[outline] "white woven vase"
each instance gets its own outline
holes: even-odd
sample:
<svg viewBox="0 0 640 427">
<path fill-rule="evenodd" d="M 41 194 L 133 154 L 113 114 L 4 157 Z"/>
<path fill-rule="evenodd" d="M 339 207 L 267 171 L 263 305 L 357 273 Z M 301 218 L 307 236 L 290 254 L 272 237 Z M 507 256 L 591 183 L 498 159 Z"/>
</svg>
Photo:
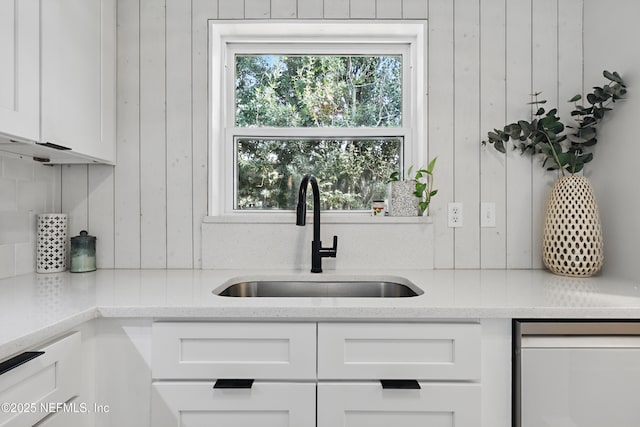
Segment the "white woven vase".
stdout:
<svg viewBox="0 0 640 427">
<path fill-rule="evenodd" d="M 588 277 L 596 273 L 601 269 L 604 259 L 603 237 L 597 204 L 590 182 L 583 176 L 565 176 L 557 180 L 553 187 L 546 211 L 543 236 L 543 261 L 546 267 L 553 273 L 566 276 Z"/>
</svg>

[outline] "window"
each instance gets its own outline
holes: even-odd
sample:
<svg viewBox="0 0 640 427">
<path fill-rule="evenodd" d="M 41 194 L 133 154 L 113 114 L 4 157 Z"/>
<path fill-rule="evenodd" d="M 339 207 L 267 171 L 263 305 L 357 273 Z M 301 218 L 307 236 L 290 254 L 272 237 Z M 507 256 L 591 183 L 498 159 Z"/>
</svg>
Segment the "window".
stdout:
<svg viewBox="0 0 640 427">
<path fill-rule="evenodd" d="M 211 105 L 212 109 L 211 174 L 212 187 L 210 209 L 213 215 L 256 211 L 269 212 L 295 209 L 299 182 L 305 173 L 314 173 L 320 183 L 322 208 L 340 211 L 368 211 L 373 200 L 384 199 L 386 195 L 386 180 L 390 174 L 416 162 L 421 154 L 420 138 L 422 125 L 419 111 L 422 85 L 417 76 L 423 72 L 419 56 L 422 24 L 341 23 L 316 23 L 212 24 Z"/>
</svg>

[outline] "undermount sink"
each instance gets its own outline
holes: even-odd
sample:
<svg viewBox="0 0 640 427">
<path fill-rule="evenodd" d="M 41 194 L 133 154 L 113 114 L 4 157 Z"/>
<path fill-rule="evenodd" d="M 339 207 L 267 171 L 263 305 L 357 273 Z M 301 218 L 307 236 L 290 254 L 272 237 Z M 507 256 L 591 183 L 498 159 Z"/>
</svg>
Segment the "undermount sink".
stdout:
<svg viewBox="0 0 640 427">
<path fill-rule="evenodd" d="M 346 298 L 350 297 L 367 298 L 393 298 L 414 297 L 424 293 L 417 287 L 392 281 L 380 281 L 360 280 L 356 281 L 344 280 L 262 280 L 242 281 L 218 288 L 212 292 L 218 296 L 233 297 L 273 297 L 277 298 L 298 297 L 331 297 Z"/>
</svg>

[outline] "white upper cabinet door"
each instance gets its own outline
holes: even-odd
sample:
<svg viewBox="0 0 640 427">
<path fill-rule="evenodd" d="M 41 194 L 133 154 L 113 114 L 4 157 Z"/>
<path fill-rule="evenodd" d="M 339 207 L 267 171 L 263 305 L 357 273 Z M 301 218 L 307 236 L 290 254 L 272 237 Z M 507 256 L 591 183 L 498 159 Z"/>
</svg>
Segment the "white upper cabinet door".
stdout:
<svg viewBox="0 0 640 427">
<path fill-rule="evenodd" d="M 39 9 L 38 0 L 0 0 L 0 57 L 2 61 L 0 68 L 0 133 L 8 137 L 35 141 L 39 140 Z"/>
<path fill-rule="evenodd" d="M 41 143 L 72 150 L 75 154 L 106 163 L 113 163 L 115 159 L 115 21 L 116 11 L 115 0 L 41 0 L 41 115 Z"/>
</svg>

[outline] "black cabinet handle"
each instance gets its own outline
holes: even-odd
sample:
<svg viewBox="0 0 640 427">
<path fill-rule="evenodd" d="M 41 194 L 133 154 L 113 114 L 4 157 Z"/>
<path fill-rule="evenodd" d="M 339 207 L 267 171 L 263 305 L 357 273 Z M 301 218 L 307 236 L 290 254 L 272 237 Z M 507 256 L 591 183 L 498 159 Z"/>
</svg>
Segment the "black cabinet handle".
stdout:
<svg viewBox="0 0 640 427">
<path fill-rule="evenodd" d="M 71 148 L 56 144 L 49 142 L 45 142 L 47 143 L 37 143 L 35 144 L 40 145 L 48 147 L 53 149 L 65 151 L 66 150 L 71 150 Z"/>
<path fill-rule="evenodd" d="M 213 388 L 216 389 L 251 389 L 254 381 L 253 379 L 218 379 L 215 384 Z"/>
<path fill-rule="evenodd" d="M 0 364 L 0 375 L 1 375 L 14 369 L 23 364 L 44 354 L 46 352 L 40 351 L 36 351 L 34 352 L 25 352 L 5 361 Z"/>
<path fill-rule="evenodd" d="M 380 380 L 382 385 L 383 389 L 421 389 L 421 387 L 417 380 Z"/>
</svg>

